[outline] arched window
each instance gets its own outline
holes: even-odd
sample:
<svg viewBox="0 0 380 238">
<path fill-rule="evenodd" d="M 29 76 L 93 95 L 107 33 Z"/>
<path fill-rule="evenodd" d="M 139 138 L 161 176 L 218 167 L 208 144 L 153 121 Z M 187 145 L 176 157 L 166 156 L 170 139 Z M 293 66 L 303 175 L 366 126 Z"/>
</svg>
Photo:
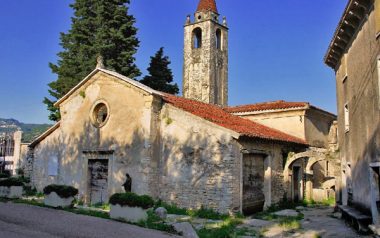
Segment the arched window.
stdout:
<svg viewBox="0 0 380 238">
<path fill-rule="evenodd" d="M 196 48 L 201 48 L 202 46 L 202 32 L 201 28 L 195 28 L 193 31 L 193 48 L 198 49 Z"/>
<path fill-rule="evenodd" d="M 222 30 L 218 29 L 216 31 L 216 48 L 220 50 L 222 49 L 222 42 L 221 31 Z"/>
</svg>

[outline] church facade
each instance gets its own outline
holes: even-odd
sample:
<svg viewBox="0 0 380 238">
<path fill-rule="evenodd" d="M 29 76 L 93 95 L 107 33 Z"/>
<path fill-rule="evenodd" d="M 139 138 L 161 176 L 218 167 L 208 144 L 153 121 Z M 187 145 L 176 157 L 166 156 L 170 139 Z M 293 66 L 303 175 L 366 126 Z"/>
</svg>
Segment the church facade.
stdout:
<svg viewBox="0 0 380 238">
<path fill-rule="evenodd" d="M 33 162 L 30 171 L 32 183 L 39 190 L 52 183 L 71 185 L 79 189 L 79 199 L 91 204 L 106 203 L 111 194 L 124 191 L 123 186 L 127 173 L 132 179 L 132 192 L 150 195 L 155 198 L 187 208 L 207 207 L 222 213 L 235 212 L 249 213 L 261 210 L 290 196 L 291 186 L 284 177 L 284 167 L 289 155 L 306 151 L 309 146 L 306 139 L 267 126 L 262 123 L 231 113 L 227 107 L 228 97 L 228 31 L 226 19 L 220 22 L 215 0 L 201 0 L 196 13 L 194 23 L 188 16 L 185 28 L 184 66 L 183 87 L 184 98 L 156 91 L 122 75 L 103 68 L 100 61 L 98 67 L 55 104 L 61 111 L 61 120 L 29 145 Z M 304 183 L 300 176 L 298 183 Z"/>
</svg>

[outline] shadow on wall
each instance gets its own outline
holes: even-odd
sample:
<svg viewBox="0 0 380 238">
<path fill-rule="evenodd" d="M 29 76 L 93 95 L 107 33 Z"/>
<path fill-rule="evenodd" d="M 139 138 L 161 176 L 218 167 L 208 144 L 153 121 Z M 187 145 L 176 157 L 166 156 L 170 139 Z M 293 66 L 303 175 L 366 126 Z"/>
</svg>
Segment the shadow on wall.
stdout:
<svg viewBox="0 0 380 238">
<path fill-rule="evenodd" d="M 129 173 L 133 179 L 132 186 L 132 191 L 141 194 L 148 194 L 168 202 L 174 202 L 180 206 L 192 208 L 199 208 L 203 206 L 216 209 L 223 207 L 231 208 L 233 201 L 239 193 L 239 183 L 237 155 L 232 143 L 236 143 L 227 135 L 217 137 L 211 134 L 199 133 L 195 130 L 188 133 L 180 139 L 170 135 L 161 136 L 157 135 L 153 138 L 144 135 L 143 129 L 137 129 L 130 135 L 118 135 L 114 132 L 107 131 L 107 125 L 98 129 L 89 122 L 84 125 L 81 133 L 61 134 L 52 138 L 47 138 L 37 146 L 35 151 L 33 181 L 40 191 L 48 184 L 55 183 L 70 185 L 79 188 L 81 196 L 85 197 L 89 192 L 88 160 L 97 159 L 109 159 L 108 195 L 124 191 L 122 185 L 125 181 L 125 174 Z M 49 164 L 54 157 L 58 157 L 57 175 L 49 175 Z M 63 130 L 66 128 L 62 127 L 57 130 Z"/>
<path fill-rule="evenodd" d="M 240 189 L 239 184 L 239 169 L 236 152 L 234 149 L 232 138 L 227 135 L 219 137 L 205 133 L 201 133 L 191 129 L 186 138 L 178 138 L 166 134 L 162 139 L 162 153 L 160 163 L 159 176 L 160 182 L 160 198 L 164 200 L 182 207 L 198 209 L 202 206 L 214 209 L 224 213 L 227 210 L 239 209 L 237 202 Z"/>
<path fill-rule="evenodd" d="M 369 171 L 373 170 L 380 168 L 376 166 L 372 168 L 370 167 L 372 163 L 380 162 L 380 122 L 368 141 L 362 154 L 360 158 L 354 158 L 351 165 L 352 183 L 352 188 L 353 198 L 352 205 L 363 212 L 370 215 L 371 213 L 371 196 L 375 196 L 376 201 L 380 201 L 379 192 L 379 180 L 375 181 L 371 176 Z M 371 183 L 375 184 L 374 191 L 371 190 Z"/>
</svg>

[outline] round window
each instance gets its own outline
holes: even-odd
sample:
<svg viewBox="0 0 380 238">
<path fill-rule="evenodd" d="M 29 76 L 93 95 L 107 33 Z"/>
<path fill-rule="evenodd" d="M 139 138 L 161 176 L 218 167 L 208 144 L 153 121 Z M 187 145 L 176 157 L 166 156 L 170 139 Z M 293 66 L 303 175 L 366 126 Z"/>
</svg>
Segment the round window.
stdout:
<svg viewBox="0 0 380 238">
<path fill-rule="evenodd" d="M 95 126 L 100 127 L 104 126 L 107 121 L 109 114 L 107 106 L 105 103 L 99 103 L 94 107 L 93 112 L 93 121 Z"/>
</svg>

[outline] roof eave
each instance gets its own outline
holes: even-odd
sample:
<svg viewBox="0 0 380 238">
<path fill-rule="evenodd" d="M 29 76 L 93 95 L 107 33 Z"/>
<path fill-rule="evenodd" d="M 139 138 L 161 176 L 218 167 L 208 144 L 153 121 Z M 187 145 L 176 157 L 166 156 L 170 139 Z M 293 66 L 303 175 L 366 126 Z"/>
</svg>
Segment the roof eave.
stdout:
<svg viewBox="0 0 380 238">
<path fill-rule="evenodd" d="M 354 0 L 350 0 L 347 5 L 339 22 L 324 58 L 325 64 L 335 70 L 340 61 L 342 56 L 351 42 L 353 37 L 357 32 L 364 20 L 366 15 L 373 7 L 371 0 L 360 0 L 362 1 Z"/>
<path fill-rule="evenodd" d="M 54 104 L 55 107 L 58 107 L 66 100 L 76 91 L 81 87 L 92 77 L 98 72 L 102 72 L 120 79 L 129 83 L 141 89 L 150 94 L 158 95 L 162 95 L 162 93 L 158 91 L 152 89 L 134 80 L 115 72 L 105 69 L 101 68 L 97 68 L 94 70 L 80 82 L 66 94 L 55 103 Z"/>
<path fill-rule="evenodd" d="M 33 140 L 28 146 L 29 148 L 33 148 L 37 145 L 43 140 L 47 137 L 57 129 L 60 127 L 60 121 L 58 122 L 48 129 L 42 134 Z"/>
</svg>

